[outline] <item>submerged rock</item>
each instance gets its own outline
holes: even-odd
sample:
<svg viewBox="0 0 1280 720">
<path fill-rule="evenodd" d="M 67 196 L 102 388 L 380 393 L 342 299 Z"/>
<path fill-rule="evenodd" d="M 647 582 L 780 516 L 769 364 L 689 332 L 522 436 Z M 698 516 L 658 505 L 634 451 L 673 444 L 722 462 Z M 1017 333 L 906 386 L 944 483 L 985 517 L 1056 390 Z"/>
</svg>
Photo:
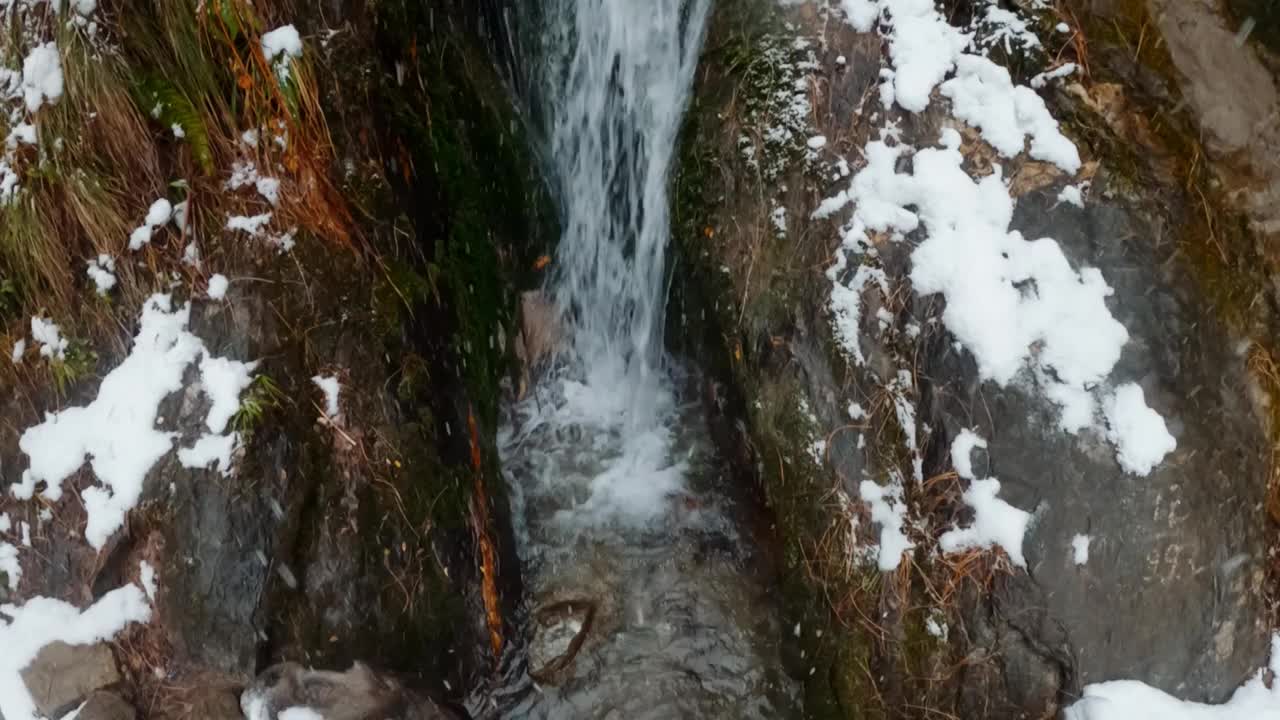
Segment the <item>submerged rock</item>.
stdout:
<svg viewBox="0 0 1280 720">
<path fill-rule="evenodd" d="M 553 684 L 559 674 L 570 666 L 591 630 L 592 622 L 595 615 L 595 603 L 587 598 L 560 602 L 539 608 L 534 614 L 532 635 L 528 650 L 531 677 L 543 684 Z"/>
</svg>

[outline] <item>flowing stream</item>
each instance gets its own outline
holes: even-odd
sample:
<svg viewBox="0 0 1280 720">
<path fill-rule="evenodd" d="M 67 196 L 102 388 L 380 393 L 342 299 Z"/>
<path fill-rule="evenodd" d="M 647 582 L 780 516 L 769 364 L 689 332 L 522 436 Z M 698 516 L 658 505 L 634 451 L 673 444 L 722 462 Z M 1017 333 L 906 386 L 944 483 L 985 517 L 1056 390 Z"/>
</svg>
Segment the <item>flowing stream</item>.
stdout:
<svg viewBox="0 0 1280 720">
<path fill-rule="evenodd" d="M 520 402 L 506 408 L 499 441 L 512 498 L 514 522 L 529 602 L 530 642 L 513 680 L 483 703 L 503 718 L 667 718 L 777 718 L 792 715 L 796 690 L 781 668 L 779 623 L 769 581 L 738 529 L 741 511 L 730 495 L 709 438 L 701 405 L 680 391 L 688 378 L 663 352 L 666 257 L 670 229 L 668 199 L 672 161 L 701 46 L 711 0 L 548 0 L 536 65 L 540 116 L 547 118 L 545 145 L 562 213 L 563 235 L 547 292 L 558 310 L 560 347 L 555 361 Z"/>
</svg>

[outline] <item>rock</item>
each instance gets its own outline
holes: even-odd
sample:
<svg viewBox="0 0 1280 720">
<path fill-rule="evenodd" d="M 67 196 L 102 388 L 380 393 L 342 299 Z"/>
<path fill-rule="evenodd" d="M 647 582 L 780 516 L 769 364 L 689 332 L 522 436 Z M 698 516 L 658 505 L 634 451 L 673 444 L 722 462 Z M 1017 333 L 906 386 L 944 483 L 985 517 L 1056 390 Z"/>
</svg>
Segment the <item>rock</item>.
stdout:
<svg viewBox="0 0 1280 720">
<path fill-rule="evenodd" d="M 76 720 L 136 720 L 137 714 L 135 709 L 117 694 L 111 692 L 99 691 L 92 694 L 76 716 Z M 203 718 L 207 716 L 197 716 Z"/>
<path fill-rule="evenodd" d="M 1057 650 L 1079 684 L 1131 677 L 1192 700 L 1220 702 L 1267 659 L 1267 635 L 1261 587 L 1267 550 L 1264 512 L 1267 442 L 1249 405 L 1245 362 L 1231 350 L 1235 344 L 1199 297 L 1193 279 L 1162 258 L 1151 243 L 1116 240 L 1170 232 L 1122 208 L 1095 200 L 1085 209 L 1053 204 L 1047 195 L 1031 195 L 1020 201 L 1013 224 L 1028 237 L 1055 237 L 1074 262 L 1100 268 L 1115 292 L 1110 306 L 1131 335 L 1112 381 L 1141 383 L 1149 403 L 1164 415 L 1179 447 L 1147 477 L 1125 475 L 1106 440 L 1089 431 L 1076 436 L 1054 431 L 1053 408 L 1020 390 L 979 384 L 970 362 L 940 348 L 924 354 L 922 375 L 939 380 L 926 417 L 933 428 L 947 431 L 933 441 L 944 447 L 961 427 L 974 427 L 989 440 L 990 473 L 1004 481 L 1003 499 L 1037 515 L 1024 546 L 1030 572 L 998 587 L 994 600 L 1010 626 L 1034 643 Z M 1090 533 L 1096 540 L 1087 566 L 1075 566 L 1068 548 L 1076 533 Z M 1170 633 L 1163 618 L 1196 618 L 1183 632 Z"/>
<path fill-rule="evenodd" d="M 108 646 L 101 643 L 89 646 L 74 646 L 59 642 L 46 646 L 22 673 L 23 680 L 32 696 L 39 711 L 44 717 L 60 717 L 74 708 L 95 691 L 112 686 L 121 680 L 114 656 Z"/>
<path fill-rule="evenodd" d="M 404 688 L 392 678 L 378 674 L 362 663 L 357 663 L 344 673 L 309 670 L 295 663 L 282 663 L 265 670 L 241 696 L 241 708 L 245 716 L 253 718 L 275 718 L 279 712 L 292 707 L 307 707 L 328 720 L 465 720 L 466 715 Z"/>
<path fill-rule="evenodd" d="M 535 614 L 533 636 L 528 649 L 530 675 L 536 680 L 545 684 L 554 684 L 558 676 L 571 665 L 590 631 L 595 614 L 595 605 L 591 600 L 581 599 L 554 603 L 539 609 Z"/>
</svg>

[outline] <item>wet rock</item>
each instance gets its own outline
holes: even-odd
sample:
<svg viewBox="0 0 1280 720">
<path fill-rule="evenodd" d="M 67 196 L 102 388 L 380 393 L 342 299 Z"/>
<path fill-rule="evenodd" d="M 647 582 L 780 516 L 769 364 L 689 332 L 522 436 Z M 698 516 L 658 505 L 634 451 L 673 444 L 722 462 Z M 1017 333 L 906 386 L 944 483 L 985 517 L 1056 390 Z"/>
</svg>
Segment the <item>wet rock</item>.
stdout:
<svg viewBox="0 0 1280 720">
<path fill-rule="evenodd" d="M 81 708 L 76 716 L 76 720 L 135 720 L 137 716 L 136 710 L 127 702 L 115 693 L 99 691 L 92 694 Z M 208 720 L 215 720 L 215 716 L 208 716 Z"/>
<path fill-rule="evenodd" d="M 590 632 L 595 614 L 595 605 L 591 600 L 581 599 L 556 603 L 539 609 L 535 614 L 533 636 L 528 649 L 531 677 L 543 683 L 554 683 L 559 674 L 570 666 Z"/>
<path fill-rule="evenodd" d="M 93 692 L 117 684 L 121 679 L 111 649 L 103 643 L 87 646 L 74 646 L 59 642 L 46 646 L 22 673 L 22 677 L 42 716 L 59 717 L 72 709 Z"/>
<path fill-rule="evenodd" d="M 378 674 L 359 662 L 344 673 L 308 670 L 295 663 L 282 663 L 263 672 L 241 697 L 241 707 L 244 715 L 254 720 L 275 720 L 280 712 L 292 707 L 308 707 L 328 720 L 464 720 L 466 715 L 404 688 L 392 678 Z"/>
</svg>

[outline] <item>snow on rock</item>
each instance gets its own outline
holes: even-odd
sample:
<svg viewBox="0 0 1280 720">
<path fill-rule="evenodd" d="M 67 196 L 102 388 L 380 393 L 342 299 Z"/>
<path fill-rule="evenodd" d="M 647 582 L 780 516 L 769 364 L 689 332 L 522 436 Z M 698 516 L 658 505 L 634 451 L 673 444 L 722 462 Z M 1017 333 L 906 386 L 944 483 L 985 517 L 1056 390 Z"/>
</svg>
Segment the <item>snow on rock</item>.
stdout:
<svg viewBox="0 0 1280 720">
<path fill-rule="evenodd" d="M 1072 555 L 1074 564 L 1081 566 L 1087 564 L 1089 557 L 1089 552 L 1091 541 L 1091 536 L 1083 534 L 1076 534 L 1072 540 Z"/>
<path fill-rule="evenodd" d="M 45 421 L 24 431 L 18 444 L 31 462 L 12 492 L 20 498 L 29 499 L 40 481 L 48 484 L 42 495 L 54 502 L 62 496 L 62 483 L 88 459 L 99 485 L 87 488 L 81 495 L 88 515 L 85 537 L 94 549 L 101 549 L 109 537 L 123 525 L 125 515 L 138 502 L 147 473 L 157 461 L 171 450 L 176 435 L 156 428 L 159 404 L 169 395 L 182 389 L 185 370 L 203 355 L 202 380 L 214 403 L 205 424 L 225 423 L 229 416 L 225 394 L 240 381 L 240 374 L 248 364 L 209 358 L 202 340 L 187 331 L 191 304 L 175 309 L 169 296 L 157 294 L 146 300 L 132 350 L 127 358 L 102 380 L 96 399 L 87 406 L 70 408 L 46 415 Z"/>
<path fill-rule="evenodd" d="M 1168 431 L 1163 417 L 1148 406 L 1142 388 L 1135 383 L 1128 383 L 1117 388 L 1114 394 L 1104 401 L 1104 411 L 1108 427 L 1107 436 L 1116 447 L 1117 459 L 1124 470 L 1133 474 L 1145 476 L 1169 453 L 1176 449 L 1176 440 Z"/>
<path fill-rule="evenodd" d="M 117 283 L 117 279 L 115 275 L 115 263 L 113 258 L 106 254 L 101 254 L 96 258 L 90 259 L 87 264 L 87 274 L 94 283 L 100 295 L 107 295 Z"/>
<path fill-rule="evenodd" d="M 1066 77 L 1074 73 L 1077 69 L 1076 63 L 1066 63 L 1053 69 L 1042 72 L 1031 78 L 1029 83 L 1032 88 L 1039 89 L 1045 87 L 1050 81 Z"/>
<path fill-rule="evenodd" d="M 820 136 L 815 136 L 808 139 L 806 145 L 812 150 L 819 150 L 823 148 L 827 145 L 827 138 L 824 136 L 818 135 Z"/>
<path fill-rule="evenodd" d="M 64 89 L 64 82 L 59 51 L 54 42 L 47 42 L 32 49 L 23 62 L 21 89 L 28 113 L 35 113 L 45 104 L 55 104 L 61 99 Z"/>
<path fill-rule="evenodd" d="M 1063 720 L 1280 720 L 1280 683 L 1272 680 L 1269 688 L 1267 675 L 1280 676 L 1280 636 L 1273 635 L 1269 667 L 1258 671 L 1231 695 L 1228 701 L 1220 705 L 1212 705 L 1180 700 L 1164 692 L 1137 681 L 1121 680 L 1085 685 L 1081 698 L 1063 711 Z"/>
<path fill-rule="evenodd" d="M 943 317 L 946 326 L 977 361 L 981 377 L 1005 386 L 1028 366 L 1046 396 L 1061 408 L 1060 426 L 1071 433 L 1094 424 L 1094 389 L 1108 377 L 1129 335 L 1110 313 L 1105 301 L 1113 292 L 1096 268 L 1073 268 L 1055 241 L 1047 238 L 1029 240 L 1010 230 L 1014 205 L 998 165 L 986 178 L 971 178 L 963 168 L 959 132 L 945 128 L 938 147 L 918 150 L 897 141 L 892 125 L 864 149 L 865 164 L 846 189 L 823 202 L 812 216 L 822 220 L 852 205 L 834 265 L 831 269 L 833 325 L 838 342 L 857 363 L 863 362 L 858 337 L 864 287 L 879 276 L 863 262 L 850 274 L 853 256 L 870 254 L 870 235 L 877 232 L 898 240 L 924 226 L 928 234 L 912 254 L 911 284 L 919 294 L 942 294 L 947 302 Z M 950 25 L 930 0 L 842 0 L 843 12 L 857 30 L 867 32 L 878 22 L 888 42 L 893 68 L 882 71 L 887 95 L 909 112 L 924 111 L 935 86 L 950 102 L 953 116 L 973 126 L 1004 157 L 1026 154 L 1074 173 L 1082 166 L 1079 154 L 1034 90 L 1015 85 L 1006 69 L 969 50 L 970 35 Z M 982 23 L 996 27 L 995 38 L 1027 44 L 1025 23 L 1016 16 L 989 4 Z M 1074 71 L 1064 66 L 1049 73 L 1056 76 Z M 1075 192 L 1064 190 L 1065 200 L 1076 200 Z M 898 171 L 909 158 L 910 172 Z"/>
<path fill-rule="evenodd" d="M 932 0 L 881 0 L 881 6 L 890 9 L 891 23 L 888 33 L 891 59 L 894 66 L 892 81 L 894 100 L 903 108 L 913 113 L 923 111 L 928 107 L 932 91 L 954 67 L 956 60 L 971 41 L 971 36 L 951 26 L 934 7 Z"/>
<path fill-rule="evenodd" d="M 912 252 L 911 280 L 921 295 L 940 293 L 948 300 L 942 319 L 948 328 L 976 358 L 981 376 L 1005 386 L 1030 360 L 1051 370 L 1065 384 L 1081 386 L 1103 380 L 1118 360 L 1129 334 L 1107 309 L 1105 299 L 1113 293 L 1096 268 L 1073 269 L 1056 242 L 1050 239 L 1025 240 L 1019 232 L 1009 230 L 1014 206 L 998 170 L 976 182 L 961 168 L 960 137 L 955 130 L 943 131 L 943 148 L 923 149 L 913 157 L 913 192 L 899 200 L 915 203 L 930 235 Z M 1033 357 L 1032 346 L 1041 348 Z"/>
<path fill-rule="evenodd" d="M 1032 89 L 1014 85 L 1008 70 L 985 57 L 973 55 L 962 55 L 956 59 L 954 77 L 941 84 L 940 93 L 951 100 L 953 116 L 980 130 L 984 139 L 1004 157 L 1015 157 L 1024 151 L 1026 140 L 1030 138 L 1030 157 L 1053 163 L 1070 174 L 1080 170 L 1081 162 L 1076 146 L 1060 132 L 1059 125 L 1049 112 L 1043 100 Z"/>
<path fill-rule="evenodd" d="M 952 462 L 957 474 L 962 478 L 974 481 L 975 477 L 972 467 L 971 453 L 975 449 L 987 449 L 987 441 L 968 428 L 962 430 L 953 441 L 950 450 Z"/>
<path fill-rule="evenodd" d="M 888 281 L 883 270 L 862 264 L 857 269 L 848 284 L 837 282 L 834 287 L 830 302 L 835 333 L 842 346 L 852 357 L 858 365 L 866 364 L 859 339 L 861 318 L 862 295 L 868 286 L 874 283 L 887 298 L 889 294 Z"/>
<path fill-rule="evenodd" d="M 0 714 L 7 720 L 35 720 L 39 717 L 35 703 L 20 674 L 46 645 L 58 642 L 74 645 L 86 645 L 109 640 L 131 623 L 148 623 L 152 611 L 141 588 L 131 584 L 109 592 L 84 611 L 59 600 L 43 597 L 32 598 L 20 606 L 0 605 L 0 645 L 5 650 L 0 655 Z"/>
<path fill-rule="evenodd" d="M 307 707 L 291 707 L 286 709 L 278 715 L 278 720 L 324 720 L 323 716 L 317 712 Z"/>
<path fill-rule="evenodd" d="M 870 505 L 872 521 L 881 526 L 878 556 L 878 568 L 885 572 L 897 570 L 903 554 L 915 546 L 906 536 L 904 529 L 906 525 L 906 506 L 903 495 L 903 488 L 900 478 L 891 477 L 889 484 L 884 487 L 870 480 L 863 481 L 859 488 L 862 499 Z"/>
<path fill-rule="evenodd" d="M 183 467 L 191 469 L 204 469 L 211 467 L 222 475 L 229 475 L 232 465 L 232 458 L 239 441 L 239 436 L 236 432 L 224 435 L 206 434 L 200 437 L 191 447 L 181 448 L 178 452 L 178 458 Z"/>
<path fill-rule="evenodd" d="M 40 356 L 60 360 L 64 359 L 70 342 L 62 336 L 60 327 L 51 321 L 43 318 L 32 316 L 30 325 L 32 337 L 36 342 L 40 343 Z"/>
<path fill-rule="evenodd" d="M 312 378 L 313 382 L 320 388 L 324 396 L 325 402 L 324 409 L 326 417 L 334 420 L 338 417 L 340 410 L 339 402 L 341 386 L 337 377 L 333 376 L 329 376 L 317 375 Z"/>
<path fill-rule="evenodd" d="M 202 390 L 211 400 L 211 406 L 206 417 L 206 426 L 211 433 L 222 433 L 240 406 L 239 396 L 253 381 L 253 372 L 257 367 L 257 362 L 242 362 L 229 359 L 212 357 L 206 354 L 200 363 L 201 383 Z"/>
<path fill-rule="evenodd" d="M 1060 192 L 1057 199 L 1059 203 L 1067 203 L 1082 208 L 1084 208 L 1083 193 L 1080 187 L 1075 185 L 1066 185 Z"/>
<path fill-rule="evenodd" d="M 973 523 L 967 528 L 958 528 L 945 532 L 939 539 L 939 545 L 943 552 L 952 553 L 974 548 L 989 548 L 996 545 L 1002 547 L 1016 566 L 1025 567 L 1026 563 L 1022 550 L 1023 538 L 1030 521 L 1030 514 L 1011 505 L 998 497 L 1000 482 L 994 478 L 972 481 L 962 498 L 974 511 Z"/>
<path fill-rule="evenodd" d="M 214 300 L 220 300 L 224 299 L 229 285 L 229 281 L 223 274 L 215 274 L 209 278 L 207 291 L 208 297 Z"/>
<path fill-rule="evenodd" d="M 970 454 L 974 448 L 987 448 L 986 440 L 966 428 L 954 440 L 951 447 L 951 456 L 958 475 L 970 481 L 968 489 L 963 493 L 963 501 L 974 510 L 974 521 L 968 528 L 949 530 L 938 539 L 943 552 L 950 553 L 976 548 L 989 548 L 995 545 L 1002 547 L 1016 565 L 1023 568 L 1026 564 L 1022 549 L 1024 535 L 1030 521 L 1030 514 L 1010 505 L 998 497 L 1000 482 L 994 478 L 975 479 Z"/>
</svg>

